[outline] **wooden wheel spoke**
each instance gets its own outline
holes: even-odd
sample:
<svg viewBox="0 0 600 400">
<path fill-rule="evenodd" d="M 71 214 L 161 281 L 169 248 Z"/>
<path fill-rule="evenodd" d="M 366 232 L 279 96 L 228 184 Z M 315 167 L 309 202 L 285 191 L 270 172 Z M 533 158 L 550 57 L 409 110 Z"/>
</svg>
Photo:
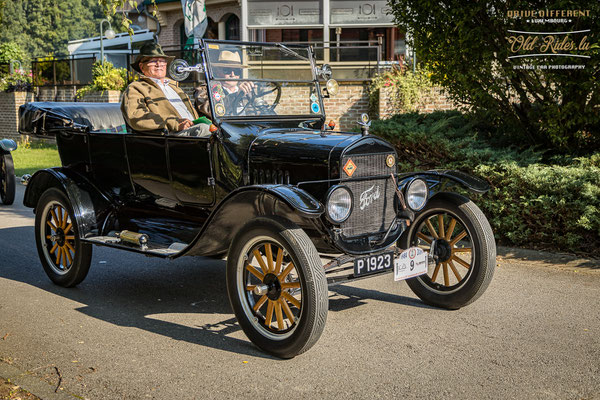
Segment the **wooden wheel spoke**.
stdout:
<svg viewBox="0 0 600 400">
<path fill-rule="evenodd" d="M 448 262 L 448 263 L 454 274 L 457 280 L 460 282 L 462 279 L 461 275 L 460 275 L 451 259 Z"/>
<path fill-rule="evenodd" d="M 431 279 L 433 283 L 434 282 L 435 282 L 440 269 L 441 263 L 438 263 L 435 268 Z"/>
<path fill-rule="evenodd" d="M 265 325 L 270 328 L 273 315 L 273 301 L 269 300 L 268 303 L 267 309 L 267 313 L 265 319 Z"/>
<path fill-rule="evenodd" d="M 55 252 L 58 247 L 58 243 L 55 243 L 53 247 L 51 248 L 50 253 L 51 254 Z"/>
<path fill-rule="evenodd" d="M 259 249 L 255 249 L 253 252 L 254 255 L 262 270 L 262 273 L 265 275 L 270 271 L 264 262 L 262 255 L 258 250 Z"/>
<path fill-rule="evenodd" d="M 299 301 L 287 292 L 283 292 L 282 295 L 284 298 L 297 308 L 300 309 L 301 305 L 300 301 Z"/>
<path fill-rule="evenodd" d="M 289 321 L 291 326 L 295 321 L 295 318 L 290 308 L 287 303 L 286 299 L 282 298 L 279 299 L 283 310 Z"/>
<path fill-rule="evenodd" d="M 430 244 L 432 243 L 433 239 L 421 232 L 419 232 L 418 234 L 417 232 L 417 237 L 421 239 Z"/>
<path fill-rule="evenodd" d="M 454 246 L 455 244 L 466 236 L 467 236 L 467 234 L 466 230 L 464 230 L 459 234 L 449 243 L 451 245 L 449 246 Z"/>
<path fill-rule="evenodd" d="M 66 234 L 70 231 L 72 227 L 72 223 L 69 223 L 65 229 L 64 230 L 64 234 Z"/>
<path fill-rule="evenodd" d="M 281 282 L 294 268 L 294 265 L 291 261 L 286 268 L 284 270 L 278 277 Z"/>
<path fill-rule="evenodd" d="M 57 214 L 58 218 L 58 222 L 57 226 L 60 227 L 62 227 L 63 222 L 62 220 L 63 210 L 61 206 L 57 206 L 56 209 Z"/>
<path fill-rule="evenodd" d="M 65 229 L 64 228 L 67 226 L 67 222 L 69 215 L 68 217 L 68 213 L 66 209 L 63 209 L 64 213 L 62 219 L 62 223 L 61 228 Z"/>
<path fill-rule="evenodd" d="M 253 308 L 254 311 L 257 312 L 267 300 L 268 299 L 267 295 L 263 295 L 255 304 Z"/>
<path fill-rule="evenodd" d="M 247 291 L 253 291 L 256 286 L 257 285 L 247 285 L 246 288 Z"/>
<path fill-rule="evenodd" d="M 51 223 L 53 222 L 47 221 L 47 224 L 56 232 L 58 228 L 53 224 Z"/>
<path fill-rule="evenodd" d="M 75 250 L 73 246 L 68 242 L 65 242 L 65 246 L 75 254 Z"/>
<path fill-rule="evenodd" d="M 74 235 L 69 235 L 71 236 L 65 236 L 65 239 L 68 240 L 75 240 L 75 239 Z"/>
<path fill-rule="evenodd" d="M 54 263 L 58 266 L 60 266 L 60 260 L 62 256 L 62 251 L 63 251 L 62 247 L 58 247 L 58 249 L 56 259 L 56 263 Z"/>
<path fill-rule="evenodd" d="M 443 270 L 444 282 L 445 286 L 450 286 L 449 281 L 448 269 L 448 265 L 445 261 L 443 264 Z"/>
<path fill-rule="evenodd" d="M 61 224 L 59 218 L 58 218 L 54 209 L 55 208 L 51 208 L 50 211 L 50 212 L 52 216 L 53 222 L 54 220 L 54 224 L 57 228 Z M 55 230 L 57 229 L 55 228 L 54 228 Z"/>
<path fill-rule="evenodd" d="M 450 240 L 451 237 L 456 225 L 457 220 L 453 218 L 452 217 L 447 231 L 446 232 L 445 238 L 446 240 Z"/>
<path fill-rule="evenodd" d="M 439 239 L 439 237 L 436 231 L 431 223 L 428 218 L 428 220 L 425 221 L 426 225 L 434 239 Z"/>
<path fill-rule="evenodd" d="M 279 275 L 281 268 L 283 260 L 283 249 L 279 247 L 278 251 L 275 268 L 274 273 L 275 275 Z"/>
<path fill-rule="evenodd" d="M 246 268 L 247 270 L 261 280 L 261 282 L 263 281 L 264 277 L 264 275 L 251 265 L 247 263 Z"/>
<path fill-rule="evenodd" d="M 68 248 L 67 249 L 66 246 L 63 249 L 64 254 L 65 252 L 66 258 L 68 259 L 68 263 L 70 266 L 73 262 L 73 260 L 70 252 Z"/>
<path fill-rule="evenodd" d="M 276 303 L 275 301 L 275 311 L 277 323 L 279 330 L 283 330 L 285 328 L 284 326 L 282 312 L 281 302 L 277 301 Z"/>
<path fill-rule="evenodd" d="M 444 238 L 445 236 L 444 227 L 444 223 L 443 214 L 438 214 L 438 224 L 439 236 L 440 238 Z"/>
<path fill-rule="evenodd" d="M 468 247 L 463 247 L 465 248 L 456 248 L 452 249 L 453 253 L 470 253 L 472 252 L 472 248 Z"/>
<path fill-rule="evenodd" d="M 300 288 L 301 286 L 299 281 L 295 281 L 297 282 L 287 282 L 281 283 L 281 288 L 284 289 Z"/>
<path fill-rule="evenodd" d="M 455 255 L 453 256 L 452 256 L 451 260 L 453 260 L 464 266 L 464 267 L 468 269 L 472 266 L 471 265 L 459 257 Z"/>
<path fill-rule="evenodd" d="M 268 272 L 272 272 L 274 270 L 273 259 L 271 244 L 270 243 L 266 243 L 264 247 L 265 247 L 265 254 L 267 261 Z"/>
</svg>

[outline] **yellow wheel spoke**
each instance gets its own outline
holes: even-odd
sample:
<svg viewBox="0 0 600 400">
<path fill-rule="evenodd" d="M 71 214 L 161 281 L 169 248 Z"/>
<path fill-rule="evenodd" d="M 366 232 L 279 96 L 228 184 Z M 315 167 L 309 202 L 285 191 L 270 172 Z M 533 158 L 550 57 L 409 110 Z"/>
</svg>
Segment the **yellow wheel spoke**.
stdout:
<svg viewBox="0 0 600 400">
<path fill-rule="evenodd" d="M 246 288 L 247 291 L 253 291 L 256 286 L 254 285 L 247 285 Z"/>
<path fill-rule="evenodd" d="M 63 209 L 64 213 L 62 219 L 62 223 L 61 228 L 63 228 L 63 230 L 66 226 L 67 225 L 68 213 L 66 209 Z"/>
<path fill-rule="evenodd" d="M 251 265 L 247 263 L 246 268 L 247 270 L 254 275 L 259 279 L 262 281 L 264 279 L 264 275 Z"/>
<path fill-rule="evenodd" d="M 46 235 L 46 239 L 51 239 L 52 237 L 52 235 Z"/>
<path fill-rule="evenodd" d="M 60 226 L 60 220 L 58 218 L 54 209 L 50 209 L 50 212 L 52 216 L 52 218 L 56 227 Z M 54 229 L 56 229 L 55 227 Z"/>
<path fill-rule="evenodd" d="M 269 271 L 267 266 L 265 264 L 261 254 L 258 250 L 259 249 L 255 249 L 253 252 L 254 255 L 257 260 L 258 264 L 259 263 L 263 273 L 264 274 L 266 275 Z"/>
<path fill-rule="evenodd" d="M 455 220 L 457 219 L 452 218 L 447 231 L 446 232 L 445 238 L 446 240 L 450 240 L 451 237 L 455 227 L 457 221 Z"/>
<path fill-rule="evenodd" d="M 65 239 L 68 240 L 73 240 L 76 238 L 73 236 L 65 236 Z"/>
<path fill-rule="evenodd" d="M 58 221 L 57 225 L 58 227 L 62 227 L 62 207 L 58 206 L 57 205 L 56 210 L 58 217 Z"/>
<path fill-rule="evenodd" d="M 59 266 L 60 266 L 60 261 L 62 254 L 62 247 L 58 247 L 57 255 L 56 260 L 56 265 Z"/>
<path fill-rule="evenodd" d="M 51 254 L 55 252 L 58 247 L 58 243 L 55 243 L 53 247 L 51 248 L 50 253 Z"/>
<path fill-rule="evenodd" d="M 272 244 L 269 243 L 265 244 L 265 250 L 268 266 L 268 272 L 272 272 L 274 270 L 273 261 L 273 257 L 272 252 L 271 245 Z"/>
<path fill-rule="evenodd" d="M 284 279 L 290 273 L 294 267 L 293 263 L 291 262 L 290 262 L 283 272 L 278 276 L 278 277 L 280 281 Z"/>
<path fill-rule="evenodd" d="M 452 270 L 457 280 L 460 282 L 462 279 L 461 275 L 458 272 L 451 259 L 450 261 L 449 259 L 448 263 Z"/>
<path fill-rule="evenodd" d="M 438 239 L 439 237 L 437 233 L 429 220 L 426 220 L 426 225 L 434 239 Z"/>
<path fill-rule="evenodd" d="M 439 236 L 440 238 L 444 238 L 445 236 L 444 229 L 444 225 L 443 214 L 438 214 L 438 224 Z"/>
<path fill-rule="evenodd" d="M 464 266 L 464 267 L 468 269 L 470 268 L 470 264 L 465 261 L 459 257 L 455 255 L 454 254 L 451 259 L 458 262 L 459 263 Z"/>
<path fill-rule="evenodd" d="M 456 238 L 454 238 L 450 243 L 449 242 L 450 246 L 454 246 L 457 242 L 464 238 L 467 234 L 466 230 L 464 230 L 459 234 L 458 234 Z"/>
<path fill-rule="evenodd" d="M 66 247 L 66 245 L 63 249 L 63 251 L 65 254 L 68 260 L 69 265 L 71 265 L 73 261 L 70 251 Z"/>
<path fill-rule="evenodd" d="M 300 283 L 299 281 L 297 282 L 287 282 L 281 283 L 281 288 L 283 289 L 300 288 Z"/>
<path fill-rule="evenodd" d="M 282 295 L 284 298 L 297 308 L 300 309 L 301 305 L 301 303 L 295 298 L 287 292 L 283 292 Z"/>
<path fill-rule="evenodd" d="M 70 231 L 72 227 L 72 223 L 69 223 L 65 229 L 64 230 L 64 234 L 66 234 Z"/>
<path fill-rule="evenodd" d="M 68 242 L 65 242 L 65 246 L 75 254 L 75 250 L 73 246 Z"/>
<path fill-rule="evenodd" d="M 47 224 L 56 232 L 58 228 L 49 221 L 47 221 Z"/>
<path fill-rule="evenodd" d="M 463 247 L 465 248 L 455 248 L 452 250 L 454 254 L 455 253 L 468 253 L 472 252 L 472 248 L 468 247 Z"/>
<path fill-rule="evenodd" d="M 267 313 L 265 319 L 265 325 L 270 328 L 273 315 L 273 301 L 269 300 L 268 303 L 267 309 Z"/>
<path fill-rule="evenodd" d="M 255 304 L 253 308 L 253 309 L 256 313 L 265 302 L 268 298 L 267 295 L 263 295 Z"/>
<path fill-rule="evenodd" d="M 278 275 L 280 272 L 281 267 L 283 259 L 283 249 L 279 248 L 278 251 L 275 268 L 274 273 L 274 274 Z"/>
<path fill-rule="evenodd" d="M 432 243 L 432 238 L 431 238 L 427 236 L 421 232 L 419 232 L 418 234 L 417 232 L 417 237 L 421 239 L 430 244 Z"/>
<path fill-rule="evenodd" d="M 294 315 L 293 314 L 287 303 L 287 302 L 284 298 L 280 298 L 279 301 L 285 314 L 290 322 L 290 325 L 292 325 L 295 321 Z"/>
<path fill-rule="evenodd" d="M 282 313 L 281 303 L 278 301 L 276 302 L 275 303 L 275 310 L 276 318 L 279 330 L 283 330 L 284 328 Z"/>
<path fill-rule="evenodd" d="M 440 269 L 441 263 L 438 263 L 435 268 L 431 279 L 433 283 L 434 282 L 435 282 Z"/>
<path fill-rule="evenodd" d="M 450 286 L 449 283 L 448 266 L 448 265 L 445 261 L 443 264 L 443 270 L 444 282 L 445 286 Z"/>
</svg>

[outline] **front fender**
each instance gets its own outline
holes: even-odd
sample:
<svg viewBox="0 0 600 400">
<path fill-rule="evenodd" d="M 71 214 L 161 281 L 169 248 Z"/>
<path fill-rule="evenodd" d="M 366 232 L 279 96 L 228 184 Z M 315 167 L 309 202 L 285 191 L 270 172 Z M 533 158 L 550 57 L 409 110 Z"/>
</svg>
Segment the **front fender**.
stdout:
<svg viewBox="0 0 600 400">
<path fill-rule="evenodd" d="M 4 139 L 0 140 L 0 149 L 4 152 L 9 152 L 13 151 L 17 149 L 17 144 L 14 140 L 10 139 Z"/>
<path fill-rule="evenodd" d="M 415 178 L 421 178 L 427 182 L 430 192 L 435 193 L 445 191 L 449 187 L 457 184 L 475 193 L 482 194 L 487 192 L 490 188 L 489 184 L 481 179 L 463 172 L 456 170 L 428 170 L 430 171 L 425 171 L 402 175 L 400 179 L 399 186 L 402 189 L 411 181 Z"/>
<path fill-rule="evenodd" d="M 240 228 L 252 219 L 261 216 L 277 216 L 285 218 L 301 226 L 314 226 L 312 220 L 319 217 L 324 211 L 322 204 L 308 193 L 296 187 L 285 185 L 256 185 L 241 188 L 231 193 L 224 199 L 220 203 L 210 216 L 201 231 L 190 245 L 175 257 L 186 255 L 200 255 L 204 256 L 220 254 L 227 251 L 233 238 Z"/>
<path fill-rule="evenodd" d="M 84 177 L 73 171 L 67 168 L 60 168 L 56 167 L 37 171 L 30 179 L 27 185 L 24 197 L 23 204 L 27 207 L 36 208 L 40 197 L 48 188 L 57 187 L 63 190 L 69 199 L 76 219 L 80 238 L 83 238 L 90 234 L 98 235 L 100 233 L 102 222 L 112 209 L 111 203 L 107 197 L 102 193 Z"/>
</svg>

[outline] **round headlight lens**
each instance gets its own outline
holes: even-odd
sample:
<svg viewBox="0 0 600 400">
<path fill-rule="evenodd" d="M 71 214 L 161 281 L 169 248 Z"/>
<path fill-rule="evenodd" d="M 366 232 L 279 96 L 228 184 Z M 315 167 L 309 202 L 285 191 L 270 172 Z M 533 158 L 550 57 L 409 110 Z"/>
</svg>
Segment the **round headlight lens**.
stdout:
<svg viewBox="0 0 600 400">
<path fill-rule="evenodd" d="M 336 223 L 340 223 L 347 219 L 350 214 L 352 206 L 352 196 L 350 190 L 346 187 L 342 186 L 338 186 L 331 191 L 328 197 L 327 206 L 327 212 L 330 220 Z"/>
<path fill-rule="evenodd" d="M 423 180 L 419 179 L 414 179 L 408 186 L 406 190 L 406 198 L 407 204 L 412 210 L 417 211 L 421 210 L 425 205 L 428 195 L 428 189 L 426 184 Z"/>
</svg>

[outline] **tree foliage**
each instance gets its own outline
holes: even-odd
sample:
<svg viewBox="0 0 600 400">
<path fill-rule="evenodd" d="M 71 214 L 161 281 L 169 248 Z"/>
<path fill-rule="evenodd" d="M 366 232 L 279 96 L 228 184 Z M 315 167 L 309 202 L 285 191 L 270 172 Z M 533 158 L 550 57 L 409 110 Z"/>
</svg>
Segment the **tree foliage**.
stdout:
<svg viewBox="0 0 600 400">
<path fill-rule="evenodd" d="M 446 88 L 454 100 L 470 107 L 474 112 L 499 125 L 503 125 L 516 141 L 539 145 L 549 145 L 564 151 L 583 151 L 600 148 L 600 73 L 598 40 L 600 29 L 600 3 L 596 0 L 555 0 L 551 1 L 523 0 L 508 2 L 501 0 L 490 0 L 466 3 L 458 0 L 391 0 L 389 4 L 397 23 L 408 31 L 410 44 L 417 50 L 418 59 L 432 71 L 432 80 Z M 592 45 L 587 51 L 571 53 L 588 55 L 592 58 L 538 57 L 509 59 L 511 52 L 508 30 L 535 32 L 551 31 L 556 32 L 574 31 L 588 29 L 587 40 Z M 508 10 L 590 10 L 590 17 L 569 18 L 559 23 L 534 23 L 533 19 L 508 17 Z M 559 64 L 583 65 L 584 69 L 542 69 Z M 519 64 L 530 64 L 534 69 L 516 69 Z M 572 36 L 573 41 L 579 42 L 582 36 Z"/>
</svg>

